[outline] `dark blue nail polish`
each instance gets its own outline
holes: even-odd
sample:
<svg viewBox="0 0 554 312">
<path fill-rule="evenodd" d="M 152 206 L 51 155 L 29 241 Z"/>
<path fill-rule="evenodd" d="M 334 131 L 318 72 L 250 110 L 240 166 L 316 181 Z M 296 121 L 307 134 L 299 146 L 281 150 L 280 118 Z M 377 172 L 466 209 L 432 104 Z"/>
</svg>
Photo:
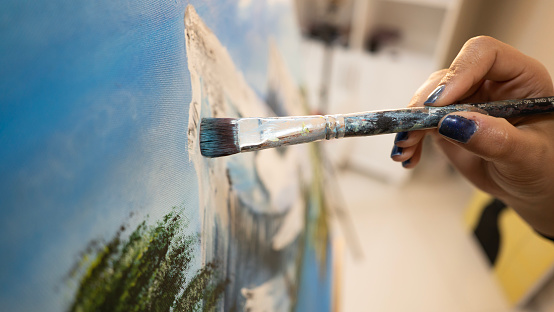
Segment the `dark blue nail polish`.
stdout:
<svg viewBox="0 0 554 312">
<path fill-rule="evenodd" d="M 411 158 L 402 162 L 402 166 L 405 167 L 411 163 Z"/>
<path fill-rule="evenodd" d="M 394 142 L 396 143 L 402 141 L 404 141 L 408 139 L 409 133 L 407 132 L 399 132 L 398 134 L 397 132 Z"/>
<path fill-rule="evenodd" d="M 477 131 L 477 126 L 475 122 L 461 116 L 455 115 L 447 115 L 443 120 L 440 126 L 439 131 L 440 134 L 459 142 L 463 143 L 467 143 L 475 132 Z"/>
<path fill-rule="evenodd" d="M 432 92 L 424 103 L 424 105 L 431 105 L 435 103 L 438 98 L 439 98 L 445 87 L 445 85 L 440 85 Z"/>
<path fill-rule="evenodd" d="M 392 150 L 391 154 L 391 158 L 395 156 L 397 156 L 402 155 L 403 149 L 402 147 L 399 147 L 395 145 Z"/>
</svg>

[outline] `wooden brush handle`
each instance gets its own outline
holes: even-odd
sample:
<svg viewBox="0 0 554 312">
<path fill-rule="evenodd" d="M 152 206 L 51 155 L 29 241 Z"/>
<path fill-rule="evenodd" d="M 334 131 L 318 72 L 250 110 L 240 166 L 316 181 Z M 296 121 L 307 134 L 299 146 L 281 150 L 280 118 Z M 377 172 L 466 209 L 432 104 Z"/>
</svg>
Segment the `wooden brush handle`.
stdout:
<svg viewBox="0 0 554 312">
<path fill-rule="evenodd" d="M 515 100 L 506 100 L 483 103 L 465 104 L 457 104 L 440 107 L 419 107 L 385 111 L 380 111 L 361 113 L 343 115 L 345 128 L 344 137 L 361 136 L 365 136 L 433 128 L 437 127 L 440 120 L 449 113 L 465 111 L 475 111 L 497 117 L 507 118 L 554 112 L 554 97 L 543 97 L 541 98 Z"/>
</svg>

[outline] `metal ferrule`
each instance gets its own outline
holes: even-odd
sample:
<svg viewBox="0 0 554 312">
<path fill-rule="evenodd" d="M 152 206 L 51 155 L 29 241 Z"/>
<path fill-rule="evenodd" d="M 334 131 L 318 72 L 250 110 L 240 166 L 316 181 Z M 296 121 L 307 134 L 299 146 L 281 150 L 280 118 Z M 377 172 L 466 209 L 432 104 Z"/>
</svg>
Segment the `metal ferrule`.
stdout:
<svg viewBox="0 0 554 312">
<path fill-rule="evenodd" d="M 498 101 L 486 103 L 458 104 L 439 107 L 416 107 L 383 111 L 374 111 L 341 115 L 261 118 L 243 118 L 237 120 L 238 130 L 237 140 L 241 151 L 250 151 L 296 144 L 354 136 L 365 136 L 433 128 L 437 127 L 440 121 L 446 114 L 464 111 L 477 112 L 503 118 L 523 116 L 541 113 L 554 112 L 554 97 L 544 97 L 544 98 Z"/>
<path fill-rule="evenodd" d="M 315 116 L 287 117 L 263 118 L 242 118 L 237 120 L 238 128 L 238 143 L 241 151 L 251 151 L 282 146 L 311 142 L 327 139 L 344 138 L 345 130 L 344 118 L 340 115 L 335 115 L 325 116 L 317 115 Z"/>
<path fill-rule="evenodd" d="M 345 124 L 344 117 L 341 115 L 327 115 L 322 117 L 326 119 L 326 125 L 325 129 L 326 133 L 326 137 L 324 138 L 328 139 L 326 140 L 343 138 L 345 134 Z"/>
</svg>

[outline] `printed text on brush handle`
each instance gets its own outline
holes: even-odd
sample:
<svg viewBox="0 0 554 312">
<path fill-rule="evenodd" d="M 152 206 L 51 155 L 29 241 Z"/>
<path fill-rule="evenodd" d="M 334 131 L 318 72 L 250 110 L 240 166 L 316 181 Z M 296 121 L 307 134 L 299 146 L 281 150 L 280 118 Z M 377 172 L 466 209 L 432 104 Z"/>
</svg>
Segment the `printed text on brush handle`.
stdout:
<svg viewBox="0 0 554 312">
<path fill-rule="evenodd" d="M 381 111 L 343 115 L 345 124 L 345 137 L 373 135 L 434 128 L 438 126 L 439 121 L 446 115 L 450 113 L 462 111 L 472 111 L 481 112 L 496 117 L 508 118 L 550 112 L 554 112 L 554 97 L 546 97 L 542 98 L 515 100 L 505 100 L 486 103 L 466 104 L 458 104 L 441 107 L 422 107 L 402 109 L 387 111 Z"/>
</svg>

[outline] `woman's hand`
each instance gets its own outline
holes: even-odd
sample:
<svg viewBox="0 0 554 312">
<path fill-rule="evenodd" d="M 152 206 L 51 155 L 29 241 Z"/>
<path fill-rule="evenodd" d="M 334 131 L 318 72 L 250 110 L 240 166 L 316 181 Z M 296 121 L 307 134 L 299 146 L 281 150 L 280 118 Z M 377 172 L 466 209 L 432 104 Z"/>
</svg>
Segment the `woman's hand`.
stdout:
<svg viewBox="0 0 554 312">
<path fill-rule="evenodd" d="M 473 112 L 460 112 L 445 116 L 439 124 L 438 130 L 417 131 L 398 134 L 391 157 L 396 161 L 402 162 L 404 167 L 411 168 L 418 164 L 421 154 L 422 140 L 426 133 L 432 134 L 436 143 L 458 170 L 478 188 L 500 199 L 513 208 L 532 226 L 541 233 L 554 237 L 554 114 L 515 118 L 509 121 Z M 449 68 L 435 73 L 421 86 L 412 99 L 409 106 L 443 106 L 455 103 L 469 103 L 550 96 L 554 95 L 553 81 L 544 66 L 539 62 L 508 45 L 489 37 L 476 37 L 467 42 Z"/>
</svg>

